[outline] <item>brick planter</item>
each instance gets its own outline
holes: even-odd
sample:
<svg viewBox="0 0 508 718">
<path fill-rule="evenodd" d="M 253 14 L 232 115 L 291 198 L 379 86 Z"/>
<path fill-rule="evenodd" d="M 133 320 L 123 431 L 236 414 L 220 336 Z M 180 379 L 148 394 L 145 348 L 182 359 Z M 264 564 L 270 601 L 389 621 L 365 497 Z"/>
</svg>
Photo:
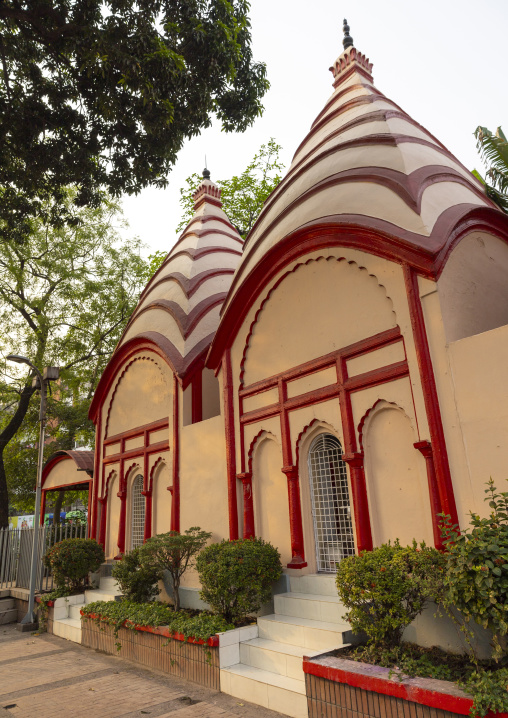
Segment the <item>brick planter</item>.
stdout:
<svg viewBox="0 0 508 718">
<path fill-rule="evenodd" d="M 95 620 L 82 615 L 82 645 L 112 655 L 117 655 L 147 667 L 180 677 L 218 691 L 220 687 L 219 670 L 219 656 L 218 637 L 212 637 L 205 648 L 202 641 L 184 640 L 183 636 L 171 635 L 166 627 L 140 627 L 135 630 L 120 627 L 117 639 L 114 635 L 114 628 L 106 623 L 97 624 Z M 116 646 L 117 642 L 122 645 L 119 651 Z"/>
<path fill-rule="evenodd" d="M 303 665 L 310 718 L 457 718 L 468 715 L 473 702 L 471 698 L 451 682 L 422 678 L 408 678 L 401 681 L 395 674 L 389 677 L 390 669 L 345 659 L 327 654 L 312 659 L 304 658 Z M 486 718 L 508 718 L 508 713 L 489 714 Z"/>
</svg>

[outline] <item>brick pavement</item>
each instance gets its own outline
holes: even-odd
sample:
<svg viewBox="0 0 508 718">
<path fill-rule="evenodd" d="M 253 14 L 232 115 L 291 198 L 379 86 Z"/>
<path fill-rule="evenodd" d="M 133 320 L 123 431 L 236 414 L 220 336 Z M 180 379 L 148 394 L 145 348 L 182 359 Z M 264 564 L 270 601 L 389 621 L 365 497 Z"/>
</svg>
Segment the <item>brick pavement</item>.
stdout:
<svg viewBox="0 0 508 718">
<path fill-rule="evenodd" d="M 60 638 L 46 634 L 34 636 L 17 632 L 12 624 L 0 628 L 0 717 L 17 718 L 139 718 L 147 716 L 153 718 L 282 718 L 279 714 L 198 685 L 160 673 L 143 669 L 122 658 L 103 655 Z"/>
</svg>

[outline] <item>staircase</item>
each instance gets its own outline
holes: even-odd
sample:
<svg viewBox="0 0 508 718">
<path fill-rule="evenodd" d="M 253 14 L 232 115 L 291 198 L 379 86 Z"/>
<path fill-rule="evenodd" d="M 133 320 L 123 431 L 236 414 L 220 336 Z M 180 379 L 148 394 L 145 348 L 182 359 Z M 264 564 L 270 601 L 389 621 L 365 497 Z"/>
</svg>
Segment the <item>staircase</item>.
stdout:
<svg viewBox="0 0 508 718">
<path fill-rule="evenodd" d="M 303 668 L 303 656 L 313 656 L 347 644 L 351 638 L 351 628 L 341 618 L 345 611 L 337 595 L 334 575 L 308 575 L 290 578 L 290 592 L 274 595 L 274 614 L 257 618 L 258 637 L 240 642 L 240 663 L 220 669 L 220 691 L 295 718 L 307 718 L 308 713 Z"/>
<path fill-rule="evenodd" d="M 85 605 L 96 601 L 110 601 L 117 600 L 121 595 L 116 582 L 111 576 L 105 576 L 101 575 L 99 588 L 87 590 L 83 594 L 55 600 L 53 628 L 53 634 L 77 643 L 81 643 L 81 616 L 80 611 Z M 103 570 L 108 568 L 107 565 L 100 568 Z"/>
</svg>

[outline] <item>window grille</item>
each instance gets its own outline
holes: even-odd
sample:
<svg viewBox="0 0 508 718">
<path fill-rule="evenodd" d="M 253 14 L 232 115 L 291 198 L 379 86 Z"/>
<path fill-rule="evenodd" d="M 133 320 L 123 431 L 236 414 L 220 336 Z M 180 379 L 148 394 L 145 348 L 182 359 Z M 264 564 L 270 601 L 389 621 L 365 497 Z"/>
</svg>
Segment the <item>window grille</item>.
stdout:
<svg viewBox="0 0 508 718">
<path fill-rule="evenodd" d="M 335 572 L 337 563 L 343 558 L 355 554 L 354 539 L 351 517 L 350 503 L 346 465 L 342 458 L 343 449 L 340 443 L 333 435 L 321 434 L 313 442 L 310 449 L 308 461 L 314 530 L 318 571 L 323 572 Z"/>
<path fill-rule="evenodd" d="M 137 475 L 134 479 L 132 485 L 132 490 L 131 494 L 132 498 L 132 512 L 131 535 L 131 548 L 133 549 L 143 544 L 144 536 L 145 514 L 145 498 L 142 494 L 143 486 L 143 479 L 142 475 Z"/>
</svg>

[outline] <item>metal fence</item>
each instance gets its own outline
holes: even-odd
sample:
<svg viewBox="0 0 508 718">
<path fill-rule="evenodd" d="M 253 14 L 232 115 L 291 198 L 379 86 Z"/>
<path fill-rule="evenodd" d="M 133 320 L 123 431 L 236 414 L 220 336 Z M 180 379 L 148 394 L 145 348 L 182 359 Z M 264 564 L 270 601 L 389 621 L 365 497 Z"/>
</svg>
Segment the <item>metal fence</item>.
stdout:
<svg viewBox="0 0 508 718">
<path fill-rule="evenodd" d="M 34 528 L 6 529 L 0 529 L 0 589 L 18 587 L 29 588 Z M 60 525 L 54 526 L 39 527 L 38 538 L 38 567 L 36 583 L 36 591 L 53 590 L 53 580 L 50 569 L 45 567 L 42 560 L 45 553 L 55 544 L 62 540 L 69 538 L 86 538 L 88 534 L 88 524 Z"/>
</svg>

